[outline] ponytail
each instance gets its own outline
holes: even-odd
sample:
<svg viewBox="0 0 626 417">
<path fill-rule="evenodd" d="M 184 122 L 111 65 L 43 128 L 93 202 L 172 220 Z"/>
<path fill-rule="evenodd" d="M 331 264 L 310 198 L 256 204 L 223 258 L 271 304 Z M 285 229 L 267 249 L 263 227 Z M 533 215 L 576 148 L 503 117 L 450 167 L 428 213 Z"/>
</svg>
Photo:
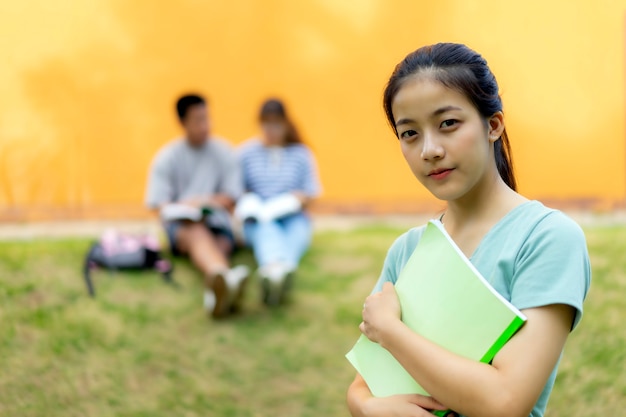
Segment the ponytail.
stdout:
<svg viewBox="0 0 626 417">
<path fill-rule="evenodd" d="M 517 191 L 517 185 L 514 173 L 511 148 L 506 130 L 505 128 L 500 138 L 500 139 L 495 142 L 494 147 L 495 160 L 498 171 L 503 180 L 512 190 Z"/>
<path fill-rule="evenodd" d="M 300 135 L 296 127 L 291 120 L 286 117 L 285 118 L 287 125 L 287 130 L 285 139 L 285 143 L 288 147 L 288 145 L 299 144 L 303 143 Z"/>
</svg>

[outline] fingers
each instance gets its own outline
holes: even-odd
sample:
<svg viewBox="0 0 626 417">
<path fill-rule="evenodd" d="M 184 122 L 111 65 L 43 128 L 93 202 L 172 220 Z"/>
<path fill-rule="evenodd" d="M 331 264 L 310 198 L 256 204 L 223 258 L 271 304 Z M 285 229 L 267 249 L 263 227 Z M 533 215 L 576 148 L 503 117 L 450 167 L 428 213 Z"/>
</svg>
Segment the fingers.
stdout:
<svg viewBox="0 0 626 417">
<path fill-rule="evenodd" d="M 417 405 L 423 408 L 426 408 L 432 410 L 444 410 L 448 408 L 442 404 L 435 399 L 431 397 L 418 394 L 407 394 L 407 400 L 412 403 Z"/>
<path fill-rule="evenodd" d="M 361 333 L 365 334 L 365 323 L 363 322 L 361 322 L 359 326 L 359 331 L 360 329 Z"/>
<path fill-rule="evenodd" d="M 418 407 L 417 410 L 413 410 L 415 414 L 411 414 L 411 416 L 420 417 L 433 417 L 433 414 L 429 411 L 420 407 Z"/>
<path fill-rule="evenodd" d="M 371 397 L 366 403 L 367 410 L 364 414 L 374 416 L 391 416 L 418 417 L 433 417 L 433 415 L 427 410 L 415 404 L 408 400 L 413 395 L 396 395 L 388 397 Z"/>
</svg>

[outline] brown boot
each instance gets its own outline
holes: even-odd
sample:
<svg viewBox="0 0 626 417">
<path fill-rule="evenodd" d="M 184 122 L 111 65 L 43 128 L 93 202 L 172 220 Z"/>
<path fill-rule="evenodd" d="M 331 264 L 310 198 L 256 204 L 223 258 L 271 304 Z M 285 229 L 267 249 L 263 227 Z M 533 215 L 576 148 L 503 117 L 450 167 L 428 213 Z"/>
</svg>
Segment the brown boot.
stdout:
<svg viewBox="0 0 626 417">
<path fill-rule="evenodd" d="M 205 281 L 206 288 L 204 304 L 208 314 L 209 314 L 214 318 L 221 318 L 225 316 L 229 313 L 230 305 L 230 295 L 228 286 L 225 279 L 226 271 L 215 273 L 207 277 Z"/>
</svg>

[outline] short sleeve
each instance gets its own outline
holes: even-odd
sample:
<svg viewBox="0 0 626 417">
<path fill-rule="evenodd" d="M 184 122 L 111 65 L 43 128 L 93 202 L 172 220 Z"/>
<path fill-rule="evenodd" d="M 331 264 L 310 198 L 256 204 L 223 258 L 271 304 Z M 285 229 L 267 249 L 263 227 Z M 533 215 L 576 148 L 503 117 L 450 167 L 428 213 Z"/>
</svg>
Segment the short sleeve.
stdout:
<svg viewBox="0 0 626 417">
<path fill-rule="evenodd" d="M 576 310 L 576 315 L 572 325 L 572 329 L 576 326 L 582 317 L 583 303 L 590 285 L 591 275 L 589 257 L 584 233 L 577 224 L 560 212 L 554 211 L 541 220 L 531 232 L 518 254 L 515 265 L 511 289 L 511 303 L 520 309 L 532 308 L 555 304 L 563 304 L 573 306 Z"/>
<path fill-rule="evenodd" d="M 157 154 L 152 163 L 149 174 L 145 200 L 145 204 L 150 208 L 157 208 L 161 205 L 170 202 L 174 199 L 171 174 L 171 169 L 168 156 L 168 152 L 169 148 L 164 148 Z"/>
<path fill-rule="evenodd" d="M 396 256 L 395 251 L 393 251 L 394 245 L 388 251 L 384 262 L 383 267 L 378 280 L 371 293 L 372 294 L 382 291 L 382 288 L 385 282 L 391 282 L 395 284 L 397 277 L 395 266 L 396 262 L 395 260 Z"/>
<path fill-rule="evenodd" d="M 386 256 L 380 276 L 371 294 L 373 294 L 381 291 L 384 283 L 389 282 L 395 284 L 400 273 L 415 249 L 425 228 L 424 226 L 416 228 L 410 230 L 396 239 L 389 249 Z"/>
<path fill-rule="evenodd" d="M 311 151 L 303 146 L 304 151 L 303 154 L 304 155 L 303 168 L 301 180 L 301 189 L 308 197 L 317 197 L 321 192 L 321 187 L 318 175 L 317 167 L 315 159 Z"/>
</svg>

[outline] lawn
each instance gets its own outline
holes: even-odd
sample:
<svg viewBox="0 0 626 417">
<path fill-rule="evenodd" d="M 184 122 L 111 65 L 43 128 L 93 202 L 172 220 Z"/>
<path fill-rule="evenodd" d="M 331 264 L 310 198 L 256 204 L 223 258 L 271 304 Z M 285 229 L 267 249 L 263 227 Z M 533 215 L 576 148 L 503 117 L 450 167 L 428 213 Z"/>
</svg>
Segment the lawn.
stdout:
<svg viewBox="0 0 626 417">
<path fill-rule="evenodd" d="M 0 242 L 0 416 L 255 416 L 347 416 L 344 395 L 354 372 L 343 356 L 357 337 L 361 305 L 376 279 L 388 246 L 402 230 L 379 225 L 347 231 L 318 233 L 298 275 L 290 304 L 272 310 L 261 306 L 256 285 L 250 285 L 243 313 L 227 321 L 215 322 L 207 319 L 201 307 L 202 283 L 185 260 L 177 260 L 175 278 L 181 286 L 177 289 L 164 284 L 156 274 L 96 274 L 98 298 L 87 298 L 79 269 L 89 242 L 83 239 Z M 621 414 L 626 407 L 626 332 L 623 325 L 626 290 L 626 227 L 586 229 L 594 273 L 592 290 L 586 304 L 585 317 L 568 342 L 556 386 L 549 407 L 549 417 Z M 252 264 L 249 252 L 239 252 L 238 261 Z"/>
</svg>

